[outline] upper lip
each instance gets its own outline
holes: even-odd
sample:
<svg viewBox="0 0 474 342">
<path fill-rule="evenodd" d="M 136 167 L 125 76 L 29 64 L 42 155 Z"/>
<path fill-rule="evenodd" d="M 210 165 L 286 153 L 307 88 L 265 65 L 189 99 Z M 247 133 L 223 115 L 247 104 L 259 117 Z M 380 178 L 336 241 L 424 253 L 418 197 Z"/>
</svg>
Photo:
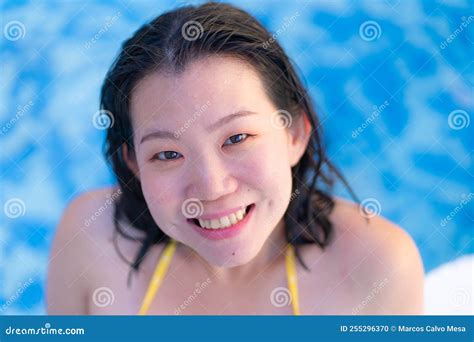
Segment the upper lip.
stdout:
<svg viewBox="0 0 474 342">
<path fill-rule="evenodd" d="M 210 213 L 207 213 L 198 217 L 194 218 L 196 219 L 207 220 L 217 219 L 228 215 L 236 212 L 241 209 L 245 210 L 245 207 L 246 209 L 248 205 L 243 205 L 241 206 L 236 207 L 229 209 L 227 209 L 222 211 Z"/>
</svg>

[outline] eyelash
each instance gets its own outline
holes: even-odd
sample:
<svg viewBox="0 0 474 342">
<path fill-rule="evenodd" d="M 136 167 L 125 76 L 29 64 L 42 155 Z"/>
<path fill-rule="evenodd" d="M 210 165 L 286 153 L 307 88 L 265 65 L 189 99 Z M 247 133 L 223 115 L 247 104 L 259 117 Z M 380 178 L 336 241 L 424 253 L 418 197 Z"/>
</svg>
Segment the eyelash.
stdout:
<svg viewBox="0 0 474 342">
<path fill-rule="evenodd" d="M 178 159 L 179 158 L 167 159 L 159 159 L 159 155 L 161 154 L 172 153 L 180 155 L 180 153 L 173 151 L 165 151 L 155 154 L 152 158 L 152 160 L 160 161 L 165 162 L 174 161 Z M 254 135 L 249 134 L 245 133 L 239 133 L 228 138 L 226 141 L 234 137 L 242 136 L 246 136 L 242 140 L 236 143 L 228 145 L 225 145 L 225 141 L 224 143 L 224 146 L 231 146 L 238 145 L 246 141 L 249 137 L 253 137 Z"/>
</svg>

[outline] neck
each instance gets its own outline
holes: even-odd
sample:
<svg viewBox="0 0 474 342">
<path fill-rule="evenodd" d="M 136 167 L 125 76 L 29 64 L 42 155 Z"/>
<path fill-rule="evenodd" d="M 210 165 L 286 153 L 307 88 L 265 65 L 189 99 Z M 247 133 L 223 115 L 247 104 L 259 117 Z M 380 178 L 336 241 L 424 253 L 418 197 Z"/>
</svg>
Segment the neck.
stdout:
<svg viewBox="0 0 474 342">
<path fill-rule="evenodd" d="M 187 257 L 188 260 L 197 261 L 204 265 L 207 270 L 209 277 L 220 283 L 225 284 L 246 283 L 251 281 L 266 270 L 270 269 L 272 265 L 278 264 L 284 257 L 285 249 L 287 245 L 284 229 L 284 220 L 282 219 L 272 232 L 257 255 L 250 261 L 246 264 L 234 267 L 221 267 L 212 265 L 203 259 L 200 255 L 190 248 L 184 245 L 180 244 L 182 251 Z"/>
</svg>

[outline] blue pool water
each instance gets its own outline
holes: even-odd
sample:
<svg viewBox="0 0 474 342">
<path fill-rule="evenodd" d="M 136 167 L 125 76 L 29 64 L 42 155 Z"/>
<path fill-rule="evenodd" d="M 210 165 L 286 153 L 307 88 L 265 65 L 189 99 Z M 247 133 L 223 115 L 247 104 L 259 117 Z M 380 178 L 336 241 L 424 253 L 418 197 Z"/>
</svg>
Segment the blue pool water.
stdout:
<svg viewBox="0 0 474 342">
<path fill-rule="evenodd" d="M 474 5 L 468 1 L 433 2 L 429 1 L 339 1 L 252 1 L 234 2 L 258 17 L 277 37 L 298 67 L 316 103 L 324 125 L 329 155 L 342 170 L 361 199 L 377 199 L 382 215 L 397 223 L 409 232 L 418 245 L 427 272 L 462 255 L 473 253 L 472 150 L 473 123 L 468 125 L 474 111 L 473 80 Z M 1 211 L 0 234 L 0 307 L 4 307 L 2 314 L 43 314 L 47 259 L 55 228 L 63 210 L 70 199 L 83 191 L 113 183 L 113 178 L 101 155 L 103 132 L 94 128 L 90 119 L 98 108 L 99 89 L 105 73 L 124 39 L 147 20 L 177 5 L 169 1 L 65 2 L 61 1 L 40 2 L 6 1 L 2 5 L 0 133 L 1 207 L 14 204 L 11 199 L 19 199 L 19 215 Z"/>
</svg>

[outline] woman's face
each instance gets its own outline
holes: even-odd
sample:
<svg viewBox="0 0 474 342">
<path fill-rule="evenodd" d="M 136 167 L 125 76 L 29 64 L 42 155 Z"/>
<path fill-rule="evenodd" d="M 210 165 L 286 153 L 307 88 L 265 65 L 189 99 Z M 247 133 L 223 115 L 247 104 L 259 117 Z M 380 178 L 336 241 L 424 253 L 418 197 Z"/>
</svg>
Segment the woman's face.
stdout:
<svg viewBox="0 0 474 342">
<path fill-rule="evenodd" d="M 141 80 L 134 89 L 131 100 L 131 109 L 134 132 L 135 154 L 127 158 L 127 163 L 140 179 L 144 196 L 154 220 L 167 235 L 195 250 L 208 262 L 216 266 L 233 267 L 247 263 L 256 256 L 271 233 L 277 226 L 282 227 L 282 219 L 289 204 L 292 186 L 291 168 L 299 161 L 306 147 L 309 130 L 304 120 L 293 121 L 288 129 L 289 116 L 278 117 L 278 110 L 266 94 L 259 76 L 253 68 L 238 59 L 227 57 L 211 57 L 194 61 L 180 74 L 153 73 Z"/>
</svg>

